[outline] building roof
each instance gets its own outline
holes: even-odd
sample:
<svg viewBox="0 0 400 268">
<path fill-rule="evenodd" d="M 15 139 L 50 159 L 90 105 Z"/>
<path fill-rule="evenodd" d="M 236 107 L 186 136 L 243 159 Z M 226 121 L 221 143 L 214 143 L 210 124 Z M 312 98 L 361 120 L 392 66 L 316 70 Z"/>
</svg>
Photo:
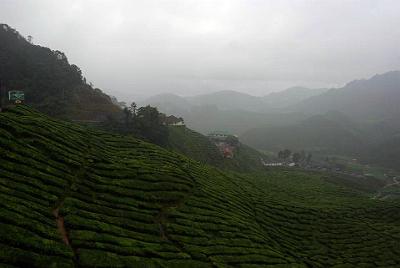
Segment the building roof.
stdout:
<svg viewBox="0 0 400 268">
<path fill-rule="evenodd" d="M 212 136 L 219 135 L 228 136 L 232 134 L 230 134 L 226 131 L 213 131 L 214 132 L 210 132 L 208 135 L 208 136 Z"/>
</svg>

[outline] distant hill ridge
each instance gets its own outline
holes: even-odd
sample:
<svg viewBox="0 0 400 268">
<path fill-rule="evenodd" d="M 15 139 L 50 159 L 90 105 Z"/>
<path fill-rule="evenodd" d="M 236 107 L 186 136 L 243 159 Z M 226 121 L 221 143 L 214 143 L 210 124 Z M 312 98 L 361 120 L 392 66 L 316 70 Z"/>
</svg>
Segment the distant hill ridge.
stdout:
<svg viewBox="0 0 400 268">
<path fill-rule="evenodd" d="M 141 105 L 150 105 L 158 107 L 160 111 L 170 114 L 178 115 L 184 117 L 187 125 L 191 128 L 203 134 L 219 129 L 225 130 L 234 134 L 240 135 L 249 129 L 260 126 L 270 124 L 286 125 L 304 118 L 301 113 L 288 113 L 287 107 L 310 96 L 320 94 L 326 90 L 322 89 L 312 89 L 300 88 L 298 91 L 292 88 L 281 92 L 272 93 L 264 97 L 258 97 L 239 92 L 229 90 L 189 97 L 184 97 L 169 93 L 161 94 L 153 96 L 139 103 Z"/>
<path fill-rule="evenodd" d="M 274 125 L 256 127 L 244 132 L 241 137 L 244 142 L 258 149 L 278 150 L 285 147 L 329 153 L 336 153 L 355 156 L 371 164 L 377 164 L 398 170 L 400 166 L 400 147 L 398 138 L 400 134 L 400 71 L 393 71 L 374 76 L 369 79 L 355 80 L 340 88 L 331 89 L 319 95 L 311 97 L 288 108 L 289 111 L 304 114 L 305 118 L 299 121 L 282 127 Z"/>
<path fill-rule="evenodd" d="M 349 116 L 379 118 L 379 116 L 388 116 L 392 113 L 397 113 L 396 104 L 399 100 L 400 96 L 400 71 L 390 71 L 385 73 L 376 75 L 368 79 L 355 80 L 348 83 L 343 88 L 323 89 L 312 89 L 301 87 L 292 87 L 280 92 L 274 92 L 262 97 L 253 96 L 245 93 L 228 90 L 188 97 L 183 97 L 173 94 L 166 93 L 154 96 L 147 99 L 142 103 L 157 104 L 162 109 L 168 109 L 171 105 L 177 110 L 187 111 L 191 109 L 195 106 L 213 106 L 221 110 L 238 110 L 264 113 L 283 109 L 287 112 L 294 112 L 317 113 L 322 114 L 332 110 L 337 110 L 344 113 Z"/>
<path fill-rule="evenodd" d="M 173 110 L 183 112 L 187 112 L 195 107 L 208 106 L 213 106 L 221 110 L 237 110 L 263 113 L 283 109 L 310 97 L 321 94 L 328 89 L 311 89 L 303 87 L 293 87 L 279 92 L 273 92 L 265 96 L 260 97 L 250 95 L 245 93 L 232 90 L 226 90 L 193 96 L 185 97 L 170 93 L 159 94 L 148 98 L 140 103 L 154 105 L 160 107 L 161 110 Z"/>
<path fill-rule="evenodd" d="M 332 89 L 322 94 L 311 97 L 293 106 L 293 110 L 300 112 L 311 114 L 321 114 L 333 110 L 339 111 L 356 120 L 369 121 L 389 121 L 396 123 L 396 118 L 400 117 L 400 86 L 400 71 L 392 71 L 382 74 L 376 75 L 368 79 L 357 80 L 350 82 L 341 88 Z M 400 122 L 396 124 L 400 126 Z"/>
<path fill-rule="evenodd" d="M 300 102 L 314 96 L 317 96 L 327 91 L 328 89 L 321 88 L 319 89 L 314 89 L 302 87 L 292 87 L 283 91 L 277 92 L 273 92 L 263 97 L 262 98 L 266 105 L 272 108 L 279 109 L 284 109 L 290 107 L 290 106 Z"/>
</svg>

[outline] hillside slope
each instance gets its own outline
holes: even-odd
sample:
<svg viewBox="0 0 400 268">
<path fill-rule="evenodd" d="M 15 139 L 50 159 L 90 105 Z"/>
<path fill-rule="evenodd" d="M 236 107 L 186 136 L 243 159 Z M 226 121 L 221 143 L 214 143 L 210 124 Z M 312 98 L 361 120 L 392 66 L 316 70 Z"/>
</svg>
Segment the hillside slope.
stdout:
<svg viewBox="0 0 400 268">
<path fill-rule="evenodd" d="M 277 151 L 287 148 L 298 150 L 305 150 L 326 153 L 334 153 L 355 154 L 361 151 L 365 147 L 363 134 L 356 124 L 354 123 L 345 116 L 338 112 L 331 112 L 323 115 L 315 115 L 297 124 L 287 126 L 277 127 L 272 126 L 261 128 L 252 129 L 243 134 L 241 138 L 245 143 L 256 148 L 268 150 Z"/>
<path fill-rule="evenodd" d="M 183 126 L 169 126 L 168 147 L 174 151 L 182 154 L 188 157 L 198 161 L 202 163 L 214 166 L 222 166 L 223 158 L 219 151 L 217 147 L 212 143 L 203 135 L 190 129 Z"/>
<path fill-rule="evenodd" d="M 389 201 L 374 201 L 364 193 L 331 184 L 319 175 L 285 171 L 265 172 L 249 175 L 238 175 L 201 165 L 189 159 L 156 146 L 131 138 L 95 131 L 73 124 L 55 120 L 21 106 L 0 115 L 0 265 L 8 267 L 244 267 L 367 267 L 395 267 L 400 265 L 400 204 Z"/>
<path fill-rule="evenodd" d="M 266 106 L 272 109 L 285 109 L 289 107 L 307 99 L 311 97 L 319 95 L 327 91 L 327 89 L 313 89 L 302 87 L 292 87 L 285 90 L 277 92 L 273 92 L 261 98 Z"/>
<path fill-rule="evenodd" d="M 224 158 L 215 145 L 205 136 L 188 128 L 180 126 L 169 126 L 169 148 L 176 152 L 183 154 L 188 157 L 205 164 L 211 165 L 222 169 L 226 169 L 243 172 L 258 171 L 264 169 L 261 159 L 266 160 L 267 157 L 261 153 L 250 147 L 240 143 L 232 159 Z"/>
<path fill-rule="evenodd" d="M 231 90 L 226 90 L 222 91 L 219 91 L 207 94 L 205 94 L 189 97 L 185 97 L 189 102 L 196 106 L 214 106 L 221 110 L 240 110 L 254 112 L 260 112 L 265 111 L 265 104 L 261 98 L 244 93 Z"/>
<path fill-rule="evenodd" d="M 305 118 L 305 116 L 299 113 L 289 113 L 285 114 L 277 113 L 259 113 L 244 111 L 233 110 L 227 111 L 223 111 L 211 106 L 196 107 L 189 113 L 184 116 L 185 122 L 189 128 L 204 134 L 207 134 L 216 130 L 226 131 L 233 134 L 240 135 L 246 131 L 253 128 L 270 125 L 275 126 L 280 126 L 289 125 L 299 121 Z"/>
<path fill-rule="evenodd" d="M 67 58 L 64 53 L 37 45 L 32 44 L 17 32 L 16 30 L 5 24 L 0 24 L 0 84 L 6 87 L 6 90 L 23 90 L 25 94 L 25 102 L 50 115 L 77 120 L 103 120 L 109 116 L 121 113 L 120 109 L 112 103 L 111 98 L 99 89 L 95 88 L 87 82 L 78 66 L 69 63 Z"/>
<path fill-rule="evenodd" d="M 399 101 L 400 103 L 400 71 L 392 71 L 382 74 L 373 76 L 369 79 L 356 80 L 347 84 L 342 88 L 332 89 L 322 94 L 310 98 L 298 104 L 294 105 L 294 110 L 312 114 L 319 114 L 334 110 L 339 111 L 354 119 L 364 121 L 386 121 L 400 128 L 398 121 L 400 114 Z"/>
</svg>

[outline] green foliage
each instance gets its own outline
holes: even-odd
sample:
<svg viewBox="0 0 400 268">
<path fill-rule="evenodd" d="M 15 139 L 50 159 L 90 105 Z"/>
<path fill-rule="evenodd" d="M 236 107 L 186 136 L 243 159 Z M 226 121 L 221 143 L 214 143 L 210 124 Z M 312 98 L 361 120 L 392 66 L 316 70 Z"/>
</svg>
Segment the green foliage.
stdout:
<svg viewBox="0 0 400 268">
<path fill-rule="evenodd" d="M 165 123 L 165 115 L 158 112 L 157 108 L 149 106 L 137 108 L 136 104 L 133 102 L 129 108 L 123 108 L 124 119 L 116 120 L 112 118 L 102 124 L 102 128 L 106 130 L 112 131 L 121 134 L 130 134 L 134 136 L 162 146 L 165 146 L 167 143 L 169 133 L 167 127 Z"/>
<path fill-rule="evenodd" d="M 20 106 L 0 115 L 0 223 L 0 265 L 15 267 L 361 267 L 396 267 L 400 265 L 400 203 L 396 201 L 383 201 L 371 199 L 369 193 L 329 182 L 329 177 L 292 170 L 259 171 L 254 173 L 237 173 L 208 166 L 157 146 L 129 137 L 94 130 L 81 126 L 52 119 L 24 106 Z M 65 230 L 69 245 L 63 242 L 60 230 Z M 55 211 L 58 212 L 57 222 L 63 222 L 65 229 L 56 224 Z"/>
<path fill-rule="evenodd" d="M 168 130 L 163 121 L 163 116 L 158 112 L 157 108 L 149 106 L 144 107 L 140 107 L 137 112 L 135 119 L 135 125 L 139 135 L 139 137 L 143 137 L 154 143 L 161 145 L 165 145 L 168 139 Z"/>
</svg>

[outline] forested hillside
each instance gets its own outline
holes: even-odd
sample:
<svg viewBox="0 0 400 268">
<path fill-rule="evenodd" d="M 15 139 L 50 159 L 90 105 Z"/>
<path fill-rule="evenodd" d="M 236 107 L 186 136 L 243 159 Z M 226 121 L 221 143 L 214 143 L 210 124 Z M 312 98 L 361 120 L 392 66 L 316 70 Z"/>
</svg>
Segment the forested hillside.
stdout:
<svg viewBox="0 0 400 268">
<path fill-rule="evenodd" d="M 329 182 L 329 177 L 297 171 L 266 171 L 250 174 L 226 172 L 199 163 L 183 156 L 133 138 L 96 131 L 74 124 L 52 119 L 29 108 L 21 106 L 0 114 L 0 234 L 0 265 L 8 267 L 264 267 L 396 267 L 400 265 L 400 202 L 371 200 L 371 194 Z"/>
<path fill-rule="evenodd" d="M 110 97 L 97 88 L 95 88 L 87 82 L 78 66 L 69 63 L 66 55 L 62 52 L 33 44 L 18 33 L 16 30 L 5 24 L 0 24 L 0 81 L 6 90 L 23 90 L 25 94 L 25 102 L 48 114 L 60 117 L 79 120 L 103 120 L 108 116 L 113 115 L 120 112 L 120 109 L 112 103 Z"/>
</svg>

